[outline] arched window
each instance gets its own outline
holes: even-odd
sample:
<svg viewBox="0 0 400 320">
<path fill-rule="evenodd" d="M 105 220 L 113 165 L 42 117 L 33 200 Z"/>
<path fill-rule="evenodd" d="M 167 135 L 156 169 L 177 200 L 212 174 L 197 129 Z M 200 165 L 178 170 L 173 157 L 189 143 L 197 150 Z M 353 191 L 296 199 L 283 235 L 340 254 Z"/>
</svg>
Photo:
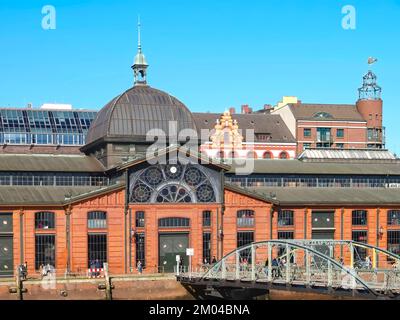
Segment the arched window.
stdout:
<svg viewBox="0 0 400 320">
<path fill-rule="evenodd" d="M 247 154 L 247 158 L 253 159 L 257 159 L 258 158 L 256 152 L 252 151 L 249 151 Z"/>
<path fill-rule="evenodd" d="M 140 203 L 150 202 L 153 203 L 184 203 L 197 202 L 208 203 L 216 201 L 216 196 L 214 188 L 211 182 L 207 176 L 199 166 L 191 165 L 170 164 L 164 165 L 152 166 L 144 170 L 136 179 L 135 183 L 130 186 L 130 201 Z"/>
<path fill-rule="evenodd" d="M 237 226 L 242 227 L 247 227 L 254 226 L 254 211 L 252 210 L 238 210 L 237 213 Z"/>
<path fill-rule="evenodd" d="M 263 154 L 263 158 L 266 159 L 272 159 L 272 156 L 271 152 L 267 151 Z"/>
<path fill-rule="evenodd" d="M 189 227 L 190 225 L 190 220 L 189 218 L 175 217 L 169 217 L 165 218 L 160 218 L 159 221 L 159 227 L 161 228 L 165 228 L 184 227 Z"/>
<path fill-rule="evenodd" d="M 287 152 L 284 151 L 280 153 L 279 158 L 282 159 L 288 159 L 288 155 Z"/>
<path fill-rule="evenodd" d="M 36 212 L 35 215 L 35 228 L 38 229 L 54 229 L 55 227 L 55 216 L 54 212 Z"/>
<path fill-rule="evenodd" d="M 88 228 L 91 229 L 100 229 L 107 228 L 107 213 L 103 211 L 90 211 L 92 212 L 88 212 Z"/>
</svg>

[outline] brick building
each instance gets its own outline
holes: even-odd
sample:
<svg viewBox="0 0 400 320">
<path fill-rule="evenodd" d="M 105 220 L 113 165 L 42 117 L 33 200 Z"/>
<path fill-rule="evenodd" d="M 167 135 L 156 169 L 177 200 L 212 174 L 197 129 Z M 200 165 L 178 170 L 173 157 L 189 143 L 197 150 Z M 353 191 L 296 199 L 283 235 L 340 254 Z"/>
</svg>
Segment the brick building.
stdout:
<svg viewBox="0 0 400 320">
<path fill-rule="evenodd" d="M 20 145 L 12 151 L 0 153 L 0 276 L 11 276 L 18 265 L 27 261 L 29 273 L 34 274 L 43 265 L 52 265 L 59 273 L 72 272 L 82 273 L 95 262 L 108 262 L 112 274 L 135 272 L 139 260 L 145 267 L 145 272 L 170 272 L 174 270 L 176 255 L 180 255 L 184 266 L 189 265 L 185 249 L 194 248 L 193 265 L 198 266 L 214 257 L 218 259 L 231 250 L 254 241 L 272 238 L 317 238 L 352 239 L 380 246 L 396 253 L 400 253 L 400 162 L 386 150 L 328 151 L 314 153 L 310 149 L 299 159 L 289 161 L 282 159 L 271 160 L 252 157 L 243 163 L 232 161 L 229 165 L 223 161 L 194 152 L 186 146 L 187 137 L 199 130 L 199 124 L 207 117 L 194 115 L 182 102 L 167 93 L 148 86 L 146 80 L 148 66 L 140 46 L 134 64 L 135 85 L 103 106 L 91 123 L 84 145 L 77 154 L 66 154 L 69 147 L 61 145 L 38 148 L 36 144 Z M 148 155 L 149 148 L 155 139 L 148 140 L 150 130 L 157 128 L 168 134 L 158 142 L 166 146 Z M 3 132 L 24 126 L 43 126 L 23 118 L 16 121 L 1 121 Z M 361 124 L 379 129 L 379 124 L 359 120 Z M 72 121 L 64 121 L 59 130 L 71 127 Z M 188 130 L 172 142 L 173 133 Z M 52 131 L 59 121 L 53 119 L 48 126 Z M 238 117 L 238 122 L 251 121 L 252 117 Z M 250 165 L 245 175 L 239 168 Z M 174 121 L 177 126 L 171 129 L 168 121 Z"/>
<path fill-rule="evenodd" d="M 359 93 L 359 98 L 355 105 L 323 104 L 309 104 L 298 101 L 294 103 L 281 104 L 272 110 L 271 114 L 280 115 L 297 141 L 297 153 L 300 154 L 305 148 L 331 148 L 348 149 L 371 148 L 384 148 L 385 142 L 384 128 L 382 124 L 382 110 L 381 89 L 377 84 L 375 74 L 370 70 L 363 78 L 363 83 L 362 87 L 358 89 Z"/>
</svg>

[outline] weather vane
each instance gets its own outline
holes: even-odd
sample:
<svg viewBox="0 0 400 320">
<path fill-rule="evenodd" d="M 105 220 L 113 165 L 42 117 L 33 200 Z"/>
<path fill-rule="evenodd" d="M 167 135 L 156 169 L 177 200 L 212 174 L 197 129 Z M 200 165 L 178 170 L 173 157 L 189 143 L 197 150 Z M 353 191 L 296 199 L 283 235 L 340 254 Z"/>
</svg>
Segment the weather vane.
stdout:
<svg viewBox="0 0 400 320">
<path fill-rule="evenodd" d="M 378 59 L 373 57 L 369 57 L 368 60 L 368 64 L 371 65 L 378 61 Z"/>
</svg>

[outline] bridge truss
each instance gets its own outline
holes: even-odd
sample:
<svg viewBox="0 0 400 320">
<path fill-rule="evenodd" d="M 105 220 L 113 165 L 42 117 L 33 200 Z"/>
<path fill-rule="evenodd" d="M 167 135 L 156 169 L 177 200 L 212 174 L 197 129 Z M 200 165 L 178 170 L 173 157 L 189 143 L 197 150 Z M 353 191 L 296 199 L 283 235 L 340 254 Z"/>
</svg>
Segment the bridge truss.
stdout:
<svg viewBox="0 0 400 320">
<path fill-rule="evenodd" d="M 208 292 L 219 292 L 220 297 L 227 298 L 231 296 L 229 291 L 241 290 L 241 293 L 254 291 L 254 295 L 260 292 L 274 289 L 278 290 L 303 291 L 321 293 L 332 295 L 347 295 L 355 297 L 393 299 L 400 299 L 400 257 L 384 249 L 363 243 L 347 240 L 269 240 L 252 243 L 236 249 L 225 256 L 215 264 L 211 266 L 204 272 L 192 272 L 180 275 L 178 279 L 187 289 L 201 298 L 206 298 Z"/>
</svg>

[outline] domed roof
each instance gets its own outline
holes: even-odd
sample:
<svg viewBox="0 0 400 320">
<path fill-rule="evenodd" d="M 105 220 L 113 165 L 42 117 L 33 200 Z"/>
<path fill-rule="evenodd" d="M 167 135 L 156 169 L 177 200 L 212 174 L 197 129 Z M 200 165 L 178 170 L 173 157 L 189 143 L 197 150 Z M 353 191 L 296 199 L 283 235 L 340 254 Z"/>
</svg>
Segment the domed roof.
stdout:
<svg viewBox="0 0 400 320">
<path fill-rule="evenodd" d="M 165 92 L 150 87 L 142 84 L 134 86 L 112 100 L 100 110 L 91 125 L 86 138 L 86 146 L 102 141 L 125 142 L 146 142 L 146 134 L 152 129 L 162 129 L 167 136 L 169 132 L 169 121 L 176 121 L 178 134 L 183 129 L 193 129 L 196 133 L 196 126 L 192 114 L 184 104 L 174 97 Z"/>
</svg>

